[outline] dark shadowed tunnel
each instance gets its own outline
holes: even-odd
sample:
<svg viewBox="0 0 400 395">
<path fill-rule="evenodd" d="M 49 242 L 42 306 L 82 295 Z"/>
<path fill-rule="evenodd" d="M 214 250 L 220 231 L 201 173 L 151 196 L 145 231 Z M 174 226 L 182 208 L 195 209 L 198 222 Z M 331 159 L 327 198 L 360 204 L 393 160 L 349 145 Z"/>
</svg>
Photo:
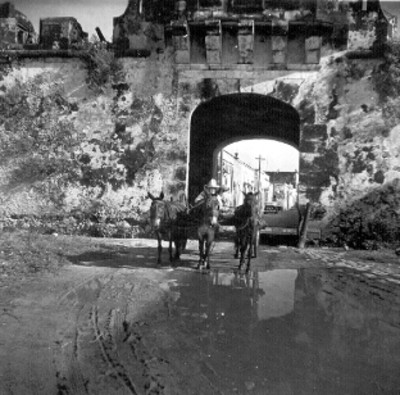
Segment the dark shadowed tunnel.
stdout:
<svg viewBox="0 0 400 395">
<path fill-rule="evenodd" d="M 296 110 L 291 106 L 275 98 L 258 94 L 249 93 L 225 95 L 215 98 L 198 106 L 192 115 L 190 135 L 189 187 L 189 201 L 193 200 L 213 175 L 213 155 L 215 150 L 222 145 L 241 140 L 260 138 L 277 140 L 298 148 L 300 139 L 300 119 Z"/>
</svg>

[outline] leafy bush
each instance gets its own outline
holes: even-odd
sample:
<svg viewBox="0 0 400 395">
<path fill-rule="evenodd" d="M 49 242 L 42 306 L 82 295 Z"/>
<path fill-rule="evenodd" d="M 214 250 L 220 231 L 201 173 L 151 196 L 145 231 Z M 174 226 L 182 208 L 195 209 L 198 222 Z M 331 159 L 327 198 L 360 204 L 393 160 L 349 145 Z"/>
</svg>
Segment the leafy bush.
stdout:
<svg viewBox="0 0 400 395">
<path fill-rule="evenodd" d="M 331 233 L 337 244 L 341 245 L 345 244 L 357 249 L 369 249 L 374 248 L 378 245 L 395 245 L 398 241 L 400 237 L 400 179 L 392 183 L 372 192 L 361 199 L 344 208 L 342 208 L 336 218 L 331 222 Z"/>
</svg>

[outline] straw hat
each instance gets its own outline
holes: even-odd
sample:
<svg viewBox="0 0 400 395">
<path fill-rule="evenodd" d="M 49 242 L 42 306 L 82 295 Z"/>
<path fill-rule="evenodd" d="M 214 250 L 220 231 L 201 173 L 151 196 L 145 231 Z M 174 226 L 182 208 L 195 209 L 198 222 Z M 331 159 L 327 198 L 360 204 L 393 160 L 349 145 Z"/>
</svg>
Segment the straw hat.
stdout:
<svg viewBox="0 0 400 395">
<path fill-rule="evenodd" d="M 220 188 L 220 187 L 217 183 L 217 182 L 213 177 L 206 186 L 205 184 L 205 187 L 207 190 L 214 189 L 216 190 Z"/>
</svg>

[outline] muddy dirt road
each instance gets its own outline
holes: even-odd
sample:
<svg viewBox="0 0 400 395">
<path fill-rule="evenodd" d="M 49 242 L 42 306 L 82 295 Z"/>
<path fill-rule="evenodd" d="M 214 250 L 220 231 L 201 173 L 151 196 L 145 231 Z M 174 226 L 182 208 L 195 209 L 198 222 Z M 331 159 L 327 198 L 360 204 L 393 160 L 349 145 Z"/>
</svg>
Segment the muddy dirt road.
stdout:
<svg viewBox="0 0 400 395">
<path fill-rule="evenodd" d="M 189 243 L 189 250 L 178 267 L 155 268 L 155 242 L 148 240 L 114 240 L 109 243 L 129 245 L 130 250 L 111 258 L 81 254 L 70 259 L 72 263 L 56 275 L 49 275 L 16 285 L 12 290 L 1 291 L 0 340 L 0 394 L 279 394 L 399 394 L 400 387 L 400 268 L 350 260 L 336 252 L 317 250 L 303 251 L 263 246 L 250 274 L 245 276 L 233 272 L 232 243 L 219 242 L 213 253 L 212 270 L 204 275 L 193 269 L 197 259 L 196 243 Z"/>
</svg>

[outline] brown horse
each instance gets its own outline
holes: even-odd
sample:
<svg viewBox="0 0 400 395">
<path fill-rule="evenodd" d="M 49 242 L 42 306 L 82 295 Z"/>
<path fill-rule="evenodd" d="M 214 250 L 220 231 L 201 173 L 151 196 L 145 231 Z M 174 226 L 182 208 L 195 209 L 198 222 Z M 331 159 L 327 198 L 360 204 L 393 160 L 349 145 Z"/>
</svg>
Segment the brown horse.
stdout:
<svg viewBox="0 0 400 395">
<path fill-rule="evenodd" d="M 210 259 L 211 251 L 215 238 L 216 233 L 218 229 L 218 219 L 220 207 L 218 196 L 209 194 L 206 190 L 206 196 L 204 201 L 200 206 L 196 208 L 196 214 L 191 214 L 199 218 L 199 224 L 197 229 L 197 233 L 199 244 L 199 262 L 196 268 L 210 269 Z"/>
<path fill-rule="evenodd" d="M 235 246 L 235 258 L 240 258 L 239 266 L 238 269 L 240 270 L 246 258 L 246 252 L 247 254 L 247 258 L 246 273 L 248 273 L 250 269 L 251 257 L 257 257 L 259 230 L 259 223 L 258 202 L 257 197 L 259 193 L 250 192 L 245 194 L 245 197 L 243 205 L 237 207 L 234 214 L 234 224 L 236 229 Z"/>
<path fill-rule="evenodd" d="M 158 241 L 158 257 L 157 264 L 162 264 L 162 241 L 164 240 L 169 242 L 168 252 L 169 250 L 169 259 L 171 263 L 175 260 L 180 260 L 180 255 L 186 245 L 187 239 L 185 233 L 180 230 L 176 223 L 178 213 L 186 211 L 186 206 L 180 202 L 165 201 L 163 192 L 162 191 L 159 197 L 155 197 L 150 193 L 148 193 L 148 197 L 153 201 L 150 208 L 150 220 L 152 229 L 155 233 Z M 172 244 L 175 243 L 175 256 L 173 256 L 172 249 Z"/>
</svg>

